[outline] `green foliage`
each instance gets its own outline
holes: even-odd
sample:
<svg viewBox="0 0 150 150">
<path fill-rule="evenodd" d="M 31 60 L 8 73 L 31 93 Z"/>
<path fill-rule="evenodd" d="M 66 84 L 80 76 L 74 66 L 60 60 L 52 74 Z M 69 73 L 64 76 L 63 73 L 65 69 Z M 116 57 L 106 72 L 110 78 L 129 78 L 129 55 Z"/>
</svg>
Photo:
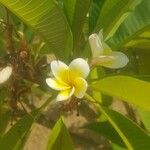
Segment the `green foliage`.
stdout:
<svg viewBox="0 0 150 150">
<path fill-rule="evenodd" d="M 112 38 L 108 41 L 111 46 L 115 48 L 113 49 L 118 49 L 124 46 L 129 42 L 134 39 L 138 36 L 146 31 L 148 31 L 150 27 L 150 1 L 148 0 L 143 0 L 140 5 L 138 5 L 134 11 L 129 15 L 119 27 L 117 31 Z"/>
<path fill-rule="evenodd" d="M 122 147 L 126 147 L 125 146 L 123 142 L 118 133 L 119 132 L 116 132 L 111 124 L 107 121 L 103 122 L 96 122 L 88 124 L 86 127 L 87 128 L 101 135 L 103 135 L 109 139 L 112 140 L 110 141 Z"/>
<path fill-rule="evenodd" d="M 3 113 L 1 109 L 0 120 L 0 139 L 2 137 L 5 131 L 10 119 L 11 113 L 9 110 L 4 110 Z"/>
<path fill-rule="evenodd" d="M 107 108 L 101 107 L 103 108 L 100 108 L 103 113 L 104 113 L 108 120 L 114 128 L 118 133 L 126 145 L 128 149 L 133 150 L 142 150 L 140 149 L 148 150 L 150 145 L 150 136 L 143 130 L 130 120 L 125 117 L 117 112 L 114 111 Z M 136 139 L 135 137 L 136 134 Z"/>
<path fill-rule="evenodd" d="M 97 32 L 98 31 L 101 29 L 105 30 L 104 31 L 104 35 L 107 39 L 113 35 L 118 27 L 123 21 L 127 16 L 132 9 L 134 9 L 134 7 L 142 0 L 117 0 L 109 1 L 111 0 L 106 0 L 104 4 L 103 5 L 102 10 L 101 10 L 98 18 L 96 27 L 95 27 Z"/>
<path fill-rule="evenodd" d="M 0 0 L 0 3 L 6 7 L 17 16 L 25 23 L 30 26 L 30 27 L 41 35 L 45 40 L 49 47 L 49 52 L 53 52 L 61 59 L 65 59 L 66 57 L 67 59 L 70 54 L 72 48 L 71 43 L 71 39 L 72 39 L 69 27 L 62 10 L 59 7 L 53 0 L 45 0 L 41 2 L 40 0 L 30 0 L 32 1 L 24 0 L 17 0 L 13 1 L 9 0 L 8 1 L 2 0 Z M 62 54 L 63 51 L 63 56 Z"/>
<path fill-rule="evenodd" d="M 117 112 L 106 107 L 104 107 L 98 104 L 95 104 L 104 115 L 112 126 L 116 131 L 119 135 L 124 143 L 126 145 L 127 149 L 134 150 L 134 149 L 138 150 L 143 149 L 148 150 L 150 145 L 150 135 L 147 133 L 141 128 L 133 122 L 124 116 Z M 92 102 L 96 102 L 92 97 L 87 94 L 85 96 L 87 100 L 91 101 Z M 108 137 L 112 139 L 113 138 L 111 134 L 106 132 L 107 131 L 102 131 L 102 134 L 104 134 Z M 95 125 L 94 129 L 95 128 L 94 130 L 100 131 L 103 129 L 98 129 Z M 108 129 L 111 130 L 111 126 L 109 126 Z M 117 139 L 113 139 L 114 142 Z M 116 135 L 115 138 L 118 138 Z M 136 137 L 135 139 L 135 135 L 137 135 Z M 120 142 L 119 144 L 121 144 Z"/>
<path fill-rule="evenodd" d="M 130 77 L 126 76 L 115 76 L 113 77 L 108 77 L 103 79 L 96 82 L 91 85 L 95 90 L 98 90 L 102 92 L 111 96 L 117 97 L 123 100 L 136 105 L 140 107 L 142 107 L 148 110 L 150 110 L 150 83 Z"/>
<path fill-rule="evenodd" d="M 86 17 L 89 10 L 90 5 L 91 1 L 92 0 L 81 0 L 83 1 L 77 0 L 71 0 L 71 2 L 67 0 L 64 1 L 65 8 L 66 14 L 67 12 L 68 20 L 69 20 L 72 31 L 73 37 L 73 43 L 74 47 L 73 45 L 74 52 L 76 56 L 79 54 L 81 38 L 83 27 L 85 23 Z"/>
<path fill-rule="evenodd" d="M 126 150 L 126 149 L 119 146 L 113 143 L 111 145 L 113 150 Z"/>
<path fill-rule="evenodd" d="M 102 7 L 105 1 L 106 0 L 100 0 L 102 1 L 97 0 L 93 0 L 90 8 L 89 15 L 89 32 L 91 33 L 94 29 L 97 23 L 98 18 Z"/>
<path fill-rule="evenodd" d="M 0 141 L 0 149 L 16 150 L 16 145 L 21 142 L 19 141 L 22 140 L 27 133 L 28 133 L 30 129 L 32 124 L 33 124 L 35 118 L 38 114 L 39 112 L 37 110 L 30 114 L 27 114 L 23 117 L 12 127 L 10 129 L 7 133 L 3 135 L 2 139 Z"/>
<path fill-rule="evenodd" d="M 77 0 L 63 0 L 64 4 L 64 7 L 65 13 L 67 17 L 68 21 L 71 27 L 72 25 L 72 24 L 74 16 L 76 1 Z"/>
<path fill-rule="evenodd" d="M 62 118 L 60 118 L 55 125 L 50 136 L 49 141 L 47 146 L 47 150 L 74 150 L 74 147 L 72 141 L 68 132 L 62 120 Z"/>
<path fill-rule="evenodd" d="M 140 115 L 141 120 L 143 123 L 145 127 L 148 131 L 149 133 L 150 131 L 150 118 L 149 120 L 150 116 L 150 111 L 142 110 L 144 109 L 139 108 L 138 111 L 139 117 Z"/>
</svg>

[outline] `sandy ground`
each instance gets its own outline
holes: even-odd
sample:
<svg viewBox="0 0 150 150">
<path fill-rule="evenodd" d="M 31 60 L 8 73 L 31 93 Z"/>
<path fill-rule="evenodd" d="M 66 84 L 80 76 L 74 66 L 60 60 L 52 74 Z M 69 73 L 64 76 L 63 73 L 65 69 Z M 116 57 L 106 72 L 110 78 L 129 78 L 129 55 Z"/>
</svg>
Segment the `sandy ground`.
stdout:
<svg viewBox="0 0 150 150">
<path fill-rule="evenodd" d="M 40 121 L 43 123 L 35 123 L 32 128 L 31 133 L 28 138 L 24 148 L 24 150 L 46 150 L 46 145 L 48 141 L 48 137 L 50 136 L 52 128 L 54 124 L 62 113 L 65 119 L 65 123 L 68 129 L 73 140 L 74 145 L 76 150 L 110 150 L 109 141 L 104 138 L 104 137 L 97 134 L 91 131 L 84 129 L 83 130 L 83 126 L 90 122 L 95 121 L 97 120 L 98 116 L 96 112 L 96 108 L 93 106 L 86 103 L 82 103 L 79 109 L 79 116 L 77 116 L 77 112 L 76 111 L 64 112 L 60 111 L 60 104 L 54 102 L 48 106 L 44 112 L 44 113 L 43 117 L 45 121 Z"/>
</svg>

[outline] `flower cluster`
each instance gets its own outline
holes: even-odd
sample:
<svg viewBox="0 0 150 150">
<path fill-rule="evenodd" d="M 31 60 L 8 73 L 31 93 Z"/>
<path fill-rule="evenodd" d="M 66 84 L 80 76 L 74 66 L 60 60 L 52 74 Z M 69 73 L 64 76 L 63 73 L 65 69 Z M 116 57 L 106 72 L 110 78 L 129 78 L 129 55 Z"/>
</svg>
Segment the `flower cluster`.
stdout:
<svg viewBox="0 0 150 150">
<path fill-rule="evenodd" d="M 87 81 L 85 80 L 88 75 L 90 71 L 89 65 L 88 64 L 85 60 L 81 58 L 77 58 L 72 61 L 68 67 L 65 63 L 55 60 L 51 62 L 51 70 L 54 76 L 53 78 L 47 78 L 46 80 L 46 84 L 47 82 L 48 86 L 55 90 L 59 91 L 59 93 L 57 97 L 56 98 L 57 101 L 67 100 L 68 99 L 73 95 L 78 98 L 82 98 L 84 96 L 88 86 Z M 111 50 L 109 46 L 104 42 L 103 38 L 102 31 L 100 31 L 99 36 L 95 33 L 90 36 L 89 39 L 90 47 L 91 45 L 92 57 L 91 64 L 95 66 L 98 65 L 110 68 L 121 68 L 125 66 L 128 62 L 129 61 L 127 56 L 121 52 L 116 52 Z"/>
<path fill-rule="evenodd" d="M 64 63 L 61 61 L 57 61 L 55 60 L 51 62 L 50 67 L 51 65 L 51 70 L 53 74 L 53 78 L 47 78 L 46 81 L 47 85 L 51 88 L 58 91 L 59 92 L 57 97 L 56 98 L 57 101 L 67 100 L 68 99 L 73 95 L 78 98 L 83 98 L 87 89 L 88 85 L 86 79 L 90 71 L 89 65 L 88 64 L 85 60 L 81 58 L 77 58 L 72 61 L 68 66 Z M 102 29 L 99 34 L 99 35 L 95 33 L 89 36 L 89 41 L 91 48 L 92 54 L 91 65 L 94 66 L 100 65 L 109 68 L 113 68 L 113 69 L 117 68 L 121 68 L 128 64 L 128 58 L 124 53 L 120 52 L 112 51 L 110 47 L 104 42 L 103 38 Z M 0 70 L 0 84 L 1 84 L 8 80 L 12 73 L 12 66 L 6 66 L 6 67 Z"/>
</svg>

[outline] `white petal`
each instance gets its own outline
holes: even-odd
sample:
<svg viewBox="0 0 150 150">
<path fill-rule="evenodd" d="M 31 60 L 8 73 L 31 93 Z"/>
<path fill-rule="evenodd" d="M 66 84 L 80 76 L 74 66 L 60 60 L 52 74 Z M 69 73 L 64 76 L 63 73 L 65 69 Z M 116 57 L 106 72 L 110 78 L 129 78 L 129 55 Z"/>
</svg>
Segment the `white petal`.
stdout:
<svg viewBox="0 0 150 150">
<path fill-rule="evenodd" d="M 78 98 L 82 98 L 84 96 L 87 89 L 88 85 L 86 81 L 87 80 L 85 80 L 82 78 L 78 77 L 77 79 L 76 77 L 74 84 L 75 90 L 74 95 Z"/>
<path fill-rule="evenodd" d="M 104 51 L 104 50 L 103 46 L 102 41 L 96 33 L 93 34 L 89 36 L 89 41 L 92 53 L 92 56 L 95 57 L 100 56 L 98 55 L 103 55 Z"/>
<path fill-rule="evenodd" d="M 8 66 L 6 67 L 1 70 L 0 71 L 0 84 L 1 84 L 8 80 L 12 73 L 12 67 Z"/>
<path fill-rule="evenodd" d="M 59 92 L 58 96 L 56 98 L 57 102 L 58 101 L 68 100 L 73 94 L 75 90 L 74 87 L 73 88 L 66 90 L 62 90 L 64 91 Z"/>
<path fill-rule="evenodd" d="M 112 61 L 116 59 L 115 58 L 114 56 L 99 56 L 97 57 L 96 57 L 91 60 L 91 64 L 92 66 L 103 65 L 104 64 Z"/>
<path fill-rule="evenodd" d="M 103 33 L 103 29 L 101 29 L 98 34 L 100 40 L 103 41 L 104 41 Z"/>
<path fill-rule="evenodd" d="M 89 65 L 88 64 L 85 60 L 81 58 L 76 58 L 78 59 L 75 59 L 70 63 L 69 68 L 69 72 L 70 80 L 74 80 L 75 77 L 79 77 L 86 78 L 88 75 L 90 71 Z"/>
<path fill-rule="evenodd" d="M 49 78 L 47 78 L 46 81 L 47 85 L 53 89 L 56 90 L 65 90 L 70 88 L 69 84 L 68 86 L 67 86 L 61 83 L 55 79 Z"/>
<path fill-rule="evenodd" d="M 103 66 L 114 69 L 121 68 L 125 66 L 126 66 L 129 61 L 128 57 L 123 53 L 121 52 L 115 52 L 113 51 L 111 55 L 111 56 L 115 58 L 116 59 L 112 59 L 112 61 L 105 62 L 101 64 Z"/>
<path fill-rule="evenodd" d="M 112 53 L 112 50 L 107 43 L 103 42 L 103 44 L 104 50 L 103 55 L 108 55 Z"/>
<path fill-rule="evenodd" d="M 51 62 L 51 69 L 53 74 L 58 81 L 62 83 L 66 83 L 68 80 L 68 66 L 64 63 L 63 62 L 54 60 L 54 61 Z"/>
</svg>

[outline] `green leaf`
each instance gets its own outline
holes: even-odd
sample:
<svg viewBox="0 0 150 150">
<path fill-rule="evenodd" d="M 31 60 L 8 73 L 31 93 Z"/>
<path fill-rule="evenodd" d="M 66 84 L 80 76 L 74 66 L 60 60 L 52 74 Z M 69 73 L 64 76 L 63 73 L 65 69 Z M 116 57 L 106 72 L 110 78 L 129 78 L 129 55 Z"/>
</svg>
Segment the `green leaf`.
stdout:
<svg viewBox="0 0 150 150">
<path fill-rule="evenodd" d="M 142 109 L 138 109 L 138 113 L 140 117 L 140 118 L 144 125 L 146 129 L 150 132 L 150 111 L 147 111 Z"/>
<path fill-rule="evenodd" d="M 112 0 L 106 0 L 104 4 L 103 5 L 102 10 L 100 12 L 99 17 L 97 22 L 96 31 L 100 31 L 98 30 L 103 29 L 104 33 L 104 37 L 108 39 L 110 37 L 114 34 L 118 27 L 124 20 L 129 14 L 129 11 L 133 10 L 141 1 L 142 0 L 116 0 L 110 1 Z"/>
<path fill-rule="evenodd" d="M 150 110 L 150 83 L 145 81 L 139 80 L 131 77 L 125 76 L 114 76 L 112 77 L 108 77 L 103 79 L 96 82 L 91 85 L 95 91 L 96 90 L 100 91 L 103 93 L 108 95 L 117 97 L 123 100 L 136 105 L 140 107 L 142 107 L 148 110 Z"/>
<path fill-rule="evenodd" d="M 0 139 L 2 137 L 5 132 L 5 130 L 11 117 L 11 112 L 8 110 L 4 110 L 4 111 L 3 113 L 1 109 L 0 111 Z"/>
<path fill-rule="evenodd" d="M 112 150 L 126 150 L 126 148 L 123 148 L 113 143 L 110 145 L 112 146 Z"/>
<path fill-rule="evenodd" d="M 3 104 L 5 103 L 5 100 L 8 94 L 8 91 L 6 87 L 2 87 L 4 88 L 1 88 L 0 97 L 0 110 L 1 112 L 3 108 Z M 3 40 L 4 40 L 4 39 L 3 38 Z"/>
<path fill-rule="evenodd" d="M 143 130 L 133 122 L 119 113 L 110 109 L 102 107 L 101 108 L 102 113 L 104 113 L 108 120 L 112 125 L 114 128 L 118 133 L 126 145 L 129 150 L 149 150 L 150 144 L 150 136 Z"/>
<path fill-rule="evenodd" d="M 15 149 L 15 148 L 18 143 L 19 142 L 21 141 L 19 140 L 24 138 L 24 137 L 30 129 L 32 124 L 33 124 L 35 118 L 38 114 L 38 111 L 37 110 L 35 111 L 31 114 L 27 114 L 17 122 L 14 126 L 10 128 L 10 130 L 5 134 L 4 135 L 1 139 L 0 142 L 0 149 L 7 150 L 11 150 Z"/>
<path fill-rule="evenodd" d="M 90 7 L 91 1 L 92 0 L 70 0 L 72 1 L 68 0 L 64 0 L 64 5 L 66 13 L 66 14 L 68 17 L 68 19 L 70 23 L 71 29 L 72 27 L 73 39 L 73 45 L 75 54 L 76 56 L 79 52 L 79 48 L 81 43 L 80 44 L 81 36 L 83 28 L 86 18 L 88 12 Z"/>
<path fill-rule="evenodd" d="M 114 143 L 121 146 L 121 147 L 125 147 L 125 146 L 122 140 L 119 135 L 114 129 L 112 125 L 107 121 L 103 122 L 96 122 L 88 124 L 86 127 L 87 128 L 99 134 L 103 135 L 109 139 Z"/>
<path fill-rule="evenodd" d="M 47 146 L 47 150 L 74 150 L 73 146 L 74 147 L 70 136 L 67 130 L 67 129 L 64 124 L 62 120 L 62 118 L 60 118 L 55 125 L 50 136 L 49 141 Z"/>
<path fill-rule="evenodd" d="M 94 29 L 97 23 L 98 18 L 102 7 L 105 1 L 106 0 L 93 0 L 90 8 L 89 15 L 89 32 L 91 33 Z"/>
<path fill-rule="evenodd" d="M 40 1 L 42 0 L 12 0 L 0 0 L 0 3 L 6 7 L 28 25 L 36 32 L 43 36 L 43 37 L 47 43 L 49 48 L 49 51 L 53 51 L 58 57 L 63 59 L 67 57 L 67 59 L 72 49 L 72 38 L 69 26 L 64 15 L 62 10 L 61 10 L 57 4 L 57 3 L 52 0 L 46 0 Z"/>
<path fill-rule="evenodd" d="M 14 150 L 23 150 L 27 140 L 28 140 L 28 138 L 31 132 L 31 130 L 29 131 L 27 131 L 23 137 L 24 138 L 20 138 L 17 142 L 17 143 L 13 149 Z"/>
<path fill-rule="evenodd" d="M 74 15 L 75 8 L 76 2 L 76 0 L 63 0 L 65 13 L 67 18 L 70 25 L 71 27 L 73 19 Z"/>
<path fill-rule="evenodd" d="M 108 108 L 107 108 L 95 103 L 97 101 L 87 94 L 85 94 L 85 98 L 89 101 L 93 103 L 105 116 L 110 123 L 120 136 L 122 140 L 126 146 L 129 150 L 141 150 L 141 149 L 145 150 L 149 150 L 150 144 L 150 135 L 147 133 L 145 131 L 132 121 L 121 114 L 115 111 Z"/>
<path fill-rule="evenodd" d="M 114 35 L 108 42 L 114 49 L 116 48 L 118 49 L 124 46 L 133 39 L 142 33 L 143 33 L 148 30 L 149 30 L 150 26 L 150 1 L 148 0 L 143 0 L 136 8 L 124 21 L 118 29 Z"/>
<path fill-rule="evenodd" d="M 86 19 L 87 14 L 89 10 L 91 2 L 91 0 L 81 0 L 83 1 L 79 0 L 76 0 L 76 2 L 74 16 L 72 24 L 72 30 L 74 37 L 74 41 L 78 39 L 76 38 L 79 38 L 81 34 L 83 27 L 84 23 Z"/>
<path fill-rule="evenodd" d="M 101 68 L 95 68 L 91 70 L 90 76 L 90 80 L 94 81 L 92 80 L 98 80 L 98 79 L 103 77 L 104 76 L 105 76 L 104 70 Z M 102 100 L 102 94 L 98 91 L 92 91 L 92 95 L 97 102 L 102 103 L 103 98 Z"/>
</svg>

